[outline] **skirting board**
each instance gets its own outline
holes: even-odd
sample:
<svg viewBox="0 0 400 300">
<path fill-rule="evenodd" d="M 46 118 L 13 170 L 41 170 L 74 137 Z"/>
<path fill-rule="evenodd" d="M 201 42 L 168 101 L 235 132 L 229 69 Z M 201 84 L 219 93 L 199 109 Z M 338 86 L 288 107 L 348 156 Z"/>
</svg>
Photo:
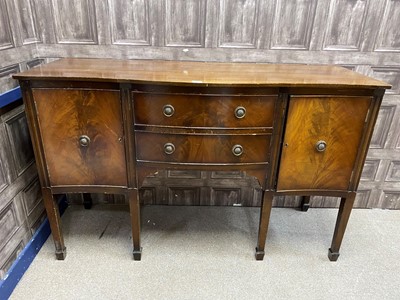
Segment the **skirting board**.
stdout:
<svg viewBox="0 0 400 300">
<path fill-rule="evenodd" d="M 13 89 L 6 92 L 2 94 L 0 94 L 0 108 L 1 108 L 11 103 L 20 99 L 21 99 L 21 92 L 20 87 L 17 87 Z"/>
<path fill-rule="evenodd" d="M 0 281 L 0 300 L 5 300 L 9 298 L 18 283 L 49 236 L 51 232 L 48 219 L 46 219 L 40 226 L 32 238 L 21 252 L 18 257 L 9 270 L 6 275 L 4 279 Z M 59 203 L 60 214 L 62 214 L 66 209 L 68 205 L 67 200 L 65 196 L 60 198 Z"/>
</svg>

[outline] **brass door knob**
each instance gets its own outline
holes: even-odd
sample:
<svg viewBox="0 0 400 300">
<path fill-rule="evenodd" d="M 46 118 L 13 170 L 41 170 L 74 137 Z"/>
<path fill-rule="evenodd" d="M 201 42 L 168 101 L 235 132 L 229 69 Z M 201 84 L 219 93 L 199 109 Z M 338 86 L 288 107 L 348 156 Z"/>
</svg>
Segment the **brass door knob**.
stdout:
<svg viewBox="0 0 400 300">
<path fill-rule="evenodd" d="M 174 153 L 175 149 L 175 148 L 174 144 L 170 143 L 166 143 L 164 146 L 164 150 L 165 154 L 170 155 L 173 153 Z"/>
<path fill-rule="evenodd" d="M 175 110 L 173 106 L 169 104 L 168 104 L 164 106 L 163 109 L 163 113 L 166 117 L 170 117 L 174 114 Z"/>
<path fill-rule="evenodd" d="M 234 145 L 232 148 L 232 153 L 236 156 L 241 156 L 243 153 L 243 148 L 242 146 L 237 144 L 238 145 Z"/>
<path fill-rule="evenodd" d="M 315 146 L 316 150 L 319 152 L 324 152 L 326 149 L 327 145 L 325 141 L 321 140 L 322 141 L 318 141 Z"/>
<path fill-rule="evenodd" d="M 244 118 L 246 114 L 246 109 L 244 107 L 240 106 L 238 106 L 235 110 L 235 117 L 239 119 Z"/>
<path fill-rule="evenodd" d="M 79 138 L 79 142 L 80 146 L 85 147 L 87 147 L 90 143 L 90 139 L 89 137 L 85 135 L 81 135 Z"/>
</svg>

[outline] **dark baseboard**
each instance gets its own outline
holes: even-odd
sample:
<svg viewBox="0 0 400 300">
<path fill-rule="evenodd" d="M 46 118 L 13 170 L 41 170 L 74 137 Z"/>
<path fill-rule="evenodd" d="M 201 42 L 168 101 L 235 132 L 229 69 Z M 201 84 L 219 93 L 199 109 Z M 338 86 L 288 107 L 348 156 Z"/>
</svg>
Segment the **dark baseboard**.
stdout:
<svg viewBox="0 0 400 300">
<path fill-rule="evenodd" d="M 0 281 L 0 300 L 4 300 L 9 298 L 18 283 L 49 236 L 51 231 L 48 220 L 47 218 L 40 226 L 32 238 L 21 252 L 16 260 L 10 268 L 7 273 L 4 279 Z M 67 200 L 65 196 L 62 196 L 59 201 L 60 214 L 62 214 L 66 209 L 68 205 Z"/>
<path fill-rule="evenodd" d="M 0 94 L 0 108 L 4 107 L 9 104 L 22 98 L 20 86 L 6 92 L 2 94 Z"/>
</svg>

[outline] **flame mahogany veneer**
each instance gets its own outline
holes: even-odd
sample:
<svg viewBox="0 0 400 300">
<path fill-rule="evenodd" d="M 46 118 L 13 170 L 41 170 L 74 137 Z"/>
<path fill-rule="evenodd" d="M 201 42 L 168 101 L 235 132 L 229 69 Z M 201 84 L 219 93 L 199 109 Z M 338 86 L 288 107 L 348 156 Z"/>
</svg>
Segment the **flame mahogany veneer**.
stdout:
<svg viewBox="0 0 400 300">
<path fill-rule="evenodd" d="M 66 254 L 59 213 L 53 195 L 59 193 L 82 193 L 99 192 L 123 194 L 129 201 L 132 225 L 133 255 L 135 260 L 141 259 L 139 190 L 145 177 L 160 169 L 239 170 L 257 178 L 263 193 L 256 258 L 262 261 L 273 196 L 284 195 L 304 195 L 304 207 L 308 207 L 309 197 L 313 195 L 342 197 L 333 238 L 328 255 L 331 260 L 336 260 L 353 204 L 369 144 L 384 92 L 390 85 L 342 68 L 330 66 L 162 61 L 94 59 L 63 59 L 13 76 L 20 81 L 46 209 L 50 223 L 58 259 L 64 259 Z"/>
</svg>

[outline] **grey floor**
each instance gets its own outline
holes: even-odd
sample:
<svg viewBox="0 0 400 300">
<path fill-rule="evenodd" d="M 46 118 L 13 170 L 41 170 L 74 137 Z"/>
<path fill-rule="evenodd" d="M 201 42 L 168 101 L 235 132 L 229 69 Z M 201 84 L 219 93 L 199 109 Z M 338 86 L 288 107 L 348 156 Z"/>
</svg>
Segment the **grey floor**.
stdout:
<svg viewBox="0 0 400 300">
<path fill-rule="evenodd" d="M 254 261 L 254 248 L 256 243 L 259 208 L 223 207 L 144 207 L 142 217 L 142 239 L 143 253 L 141 263 L 131 260 L 130 222 L 127 208 L 98 205 L 89 211 L 77 206 L 70 207 L 62 218 L 68 255 L 65 261 L 55 261 L 53 243 L 51 237 L 45 244 L 13 293 L 11 299 L 400 299 L 400 211 L 374 210 L 353 210 L 338 261 L 330 262 L 327 257 L 327 250 L 330 244 L 337 213 L 337 209 L 311 209 L 306 213 L 286 208 L 273 208 L 264 261 Z"/>
</svg>

